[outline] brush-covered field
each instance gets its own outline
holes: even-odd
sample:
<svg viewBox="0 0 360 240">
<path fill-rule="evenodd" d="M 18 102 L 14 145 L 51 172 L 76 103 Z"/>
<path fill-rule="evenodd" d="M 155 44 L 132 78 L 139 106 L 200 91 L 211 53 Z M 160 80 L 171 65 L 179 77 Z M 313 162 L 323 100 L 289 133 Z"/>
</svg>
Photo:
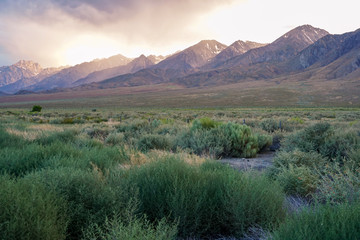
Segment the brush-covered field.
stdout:
<svg viewBox="0 0 360 240">
<path fill-rule="evenodd" d="M 33 111 L 29 108 L 2 108 L 0 115 L 0 239 L 140 239 L 336 239 L 360 239 L 360 108 L 277 108 L 189 109 L 116 109 L 76 109 L 44 108 Z M 263 171 L 250 170 L 238 171 L 221 162 L 222 158 L 251 158 L 271 150 L 276 151 L 272 166 Z"/>
</svg>

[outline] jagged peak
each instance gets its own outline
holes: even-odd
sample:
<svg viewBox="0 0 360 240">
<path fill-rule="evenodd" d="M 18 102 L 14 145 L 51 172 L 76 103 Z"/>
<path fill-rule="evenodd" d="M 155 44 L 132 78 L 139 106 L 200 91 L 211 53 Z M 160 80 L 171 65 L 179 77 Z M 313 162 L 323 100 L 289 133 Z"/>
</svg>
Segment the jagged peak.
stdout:
<svg viewBox="0 0 360 240">
<path fill-rule="evenodd" d="M 279 38 L 287 38 L 301 34 L 312 33 L 320 35 L 325 35 L 329 34 L 326 30 L 314 27 L 310 25 L 306 24 L 307 25 L 302 25 L 295 28 L 289 31 Z"/>
<path fill-rule="evenodd" d="M 142 54 L 137 58 L 140 59 L 147 59 L 147 57 L 143 54 Z"/>
<path fill-rule="evenodd" d="M 18 62 L 13 65 L 19 67 L 32 66 L 40 66 L 40 64 L 35 62 L 31 60 L 19 60 Z"/>
<path fill-rule="evenodd" d="M 295 28 L 289 31 L 273 42 L 275 44 L 286 44 L 286 42 L 291 41 L 301 42 L 304 44 L 311 44 L 315 42 L 321 38 L 329 34 L 326 30 L 320 29 L 307 24 L 308 25 L 302 25 Z"/>
</svg>

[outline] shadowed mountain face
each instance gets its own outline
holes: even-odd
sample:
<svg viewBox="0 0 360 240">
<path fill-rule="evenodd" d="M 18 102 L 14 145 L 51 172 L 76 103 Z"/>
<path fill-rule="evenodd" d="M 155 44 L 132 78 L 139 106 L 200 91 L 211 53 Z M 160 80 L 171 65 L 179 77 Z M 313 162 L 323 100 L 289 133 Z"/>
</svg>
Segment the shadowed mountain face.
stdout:
<svg viewBox="0 0 360 240">
<path fill-rule="evenodd" d="M 142 55 L 137 58 L 136 58 L 129 63 L 128 64 L 116 67 L 94 72 L 90 74 L 84 78 L 78 80 L 71 85 L 76 86 L 78 86 L 83 84 L 97 82 L 102 81 L 105 79 L 113 78 L 113 77 L 129 73 L 133 73 L 139 71 L 139 70 L 147 68 L 155 64 L 155 61 L 160 61 L 158 60 L 160 59 L 155 56 L 151 56 L 153 57 L 149 58 L 143 55 Z"/>
<path fill-rule="evenodd" d="M 288 32 L 276 40 L 272 43 L 262 47 L 250 50 L 243 54 L 239 56 L 226 61 L 222 64 L 219 64 L 219 67 L 225 68 L 229 68 L 237 66 L 248 66 L 254 64 L 266 62 L 281 62 L 286 60 L 294 56 L 305 48 L 312 44 L 321 38 L 329 34 L 327 31 L 317 28 L 315 28 L 309 25 L 305 25 L 296 28 Z"/>
<path fill-rule="evenodd" d="M 290 62 L 287 67 L 291 67 L 298 70 L 302 70 L 308 68 L 314 68 L 327 66 L 341 58 L 346 57 L 350 57 L 347 62 L 344 58 L 341 62 L 343 66 L 338 66 L 335 70 L 336 74 L 334 74 L 333 78 L 341 77 L 346 75 L 356 70 L 360 67 L 360 29 L 357 31 L 340 35 L 328 35 L 318 41 L 302 51 L 299 55 Z"/>
<path fill-rule="evenodd" d="M 172 69 L 181 71 L 185 72 L 202 66 L 226 48 L 226 45 L 220 43 L 214 40 L 203 40 L 197 44 L 169 57 L 152 68 L 163 69 Z"/>
<path fill-rule="evenodd" d="M 263 62 L 260 61 L 251 65 L 244 56 L 249 57 L 248 53 L 262 49 L 265 56 L 278 56 L 278 49 L 274 52 L 264 51 L 263 48 L 274 47 L 269 45 L 262 48 L 252 50 L 240 56 L 230 60 L 233 62 L 236 60 L 243 61 L 243 65 L 241 65 L 202 72 L 195 73 L 175 80 L 178 84 L 183 84 L 189 87 L 194 86 L 211 86 L 264 79 L 272 79 L 280 77 L 299 80 L 303 80 L 314 79 L 319 80 L 340 79 L 346 76 L 348 80 L 360 80 L 360 72 L 359 68 L 360 64 L 360 30 L 354 32 L 341 35 L 326 35 L 293 56 L 283 51 L 280 57 L 289 56 L 286 61 L 278 58 Z M 294 46 L 305 46 L 297 40 L 301 39 L 309 43 L 311 37 L 301 38 L 296 33 L 296 39 Z M 276 47 L 280 44 L 284 46 L 284 41 L 291 37 L 287 34 L 274 42 Z M 291 53 L 295 48 L 290 45 L 286 45 L 288 50 L 289 48 Z M 261 55 L 259 59 L 265 59 Z M 315 30 L 319 33 L 321 31 Z"/>
<path fill-rule="evenodd" d="M 226 48 L 213 58 L 206 64 L 201 68 L 205 70 L 208 69 L 216 68 L 220 66 L 226 61 L 232 58 L 243 54 L 252 49 L 253 49 L 265 46 L 267 44 L 264 44 L 248 41 L 245 42 L 240 40 L 235 42 Z"/>
<path fill-rule="evenodd" d="M 83 78 L 95 71 L 99 71 L 105 69 L 128 64 L 132 60 L 121 55 L 117 55 L 112 57 L 104 59 L 98 59 L 90 62 L 86 62 L 72 67 L 66 68 L 55 74 L 44 79 L 40 82 L 36 84 L 29 87 L 30 90 L 34 90 L 36 91 L 49 89 L 56 88 L 64 88 L 72 86 L 73 83 L 81 78 Z"/>
</svg>

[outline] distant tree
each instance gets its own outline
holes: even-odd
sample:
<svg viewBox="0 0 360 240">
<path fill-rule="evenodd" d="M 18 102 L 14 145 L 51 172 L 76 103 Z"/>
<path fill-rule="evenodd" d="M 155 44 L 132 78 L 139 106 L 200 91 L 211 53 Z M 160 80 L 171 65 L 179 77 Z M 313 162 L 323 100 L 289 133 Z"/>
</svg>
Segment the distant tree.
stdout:
<svg viewBox="0 0 360 240">
<path fill-rule="evenodd" d="M 34 105 L 31 111 L 32 112 L 41 112 L 42 108 L 40 105 Z"/>
</svg>

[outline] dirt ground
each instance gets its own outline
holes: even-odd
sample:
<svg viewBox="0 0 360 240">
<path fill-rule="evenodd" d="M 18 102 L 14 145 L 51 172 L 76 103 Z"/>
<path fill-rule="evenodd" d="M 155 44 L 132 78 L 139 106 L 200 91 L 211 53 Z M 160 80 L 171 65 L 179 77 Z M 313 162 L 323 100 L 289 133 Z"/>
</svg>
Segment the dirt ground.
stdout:
<svg viewBox="0 0 360 240">
<path fill-rule="evenodd" d="M 228 158 L 220 160 L 222 163 L 227 164 L 235 169 L 240 170 L 257 170 L 261 171 L 271 166 L 273 158 L 274 158 L 275 152 L 266 152 L 264 153 L 257 154 L 256 158 Z"/>
</svg>

